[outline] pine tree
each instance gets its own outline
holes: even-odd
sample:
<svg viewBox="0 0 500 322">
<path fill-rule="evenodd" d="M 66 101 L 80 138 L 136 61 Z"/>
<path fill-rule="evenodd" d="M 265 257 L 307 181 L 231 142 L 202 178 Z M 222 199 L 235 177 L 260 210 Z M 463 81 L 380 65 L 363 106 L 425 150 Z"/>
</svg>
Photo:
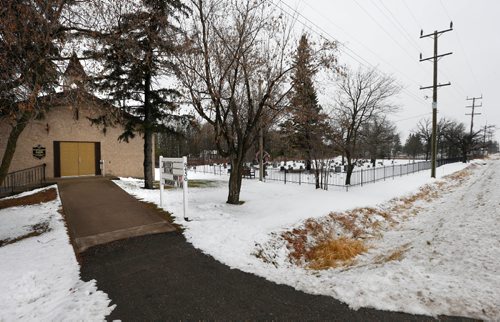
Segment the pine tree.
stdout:
<svg viewBox="0 0 500 322">
<path fill-rule="evenodd" d="M 179 15 L 187 15 L 188 9 L 183 3 L 177 0 L 143 0 L 138 8 L 120 16 L 118 25 L 114 26 L 109 34 L 100 38 L 103 47 L 95 54 L 100 57 L 104 67 L 102 73 L 96 79 L 96 88 L 107 96 L 110 102 L 121 107 L 124 112 L 131 117 L 125 117 L 125 130 L 119 139 L 127 141 L 138 133 L 142 134 L 144 138 L 144 170 L 145 188 L 149 189 L 153 188 L 154 173 L 152 166 L 153 156 L 152 152 L 153 142 L 153 133 L 160 131 L 166 131 L 177 126 L 176 122 L 182 120 L 172 113 L 178 107 L 175 101 L 181 94 L 175 89 L 166 87 L 161 84 L 170 83 L 167 78 L 175 76 L 176 66 L 173 62 L 172 53 L 181 49 L 179 43 L 180 30 L 176 24 L 179 20 Z M 102 123 L 104 118 L 93 120 L 98 123 Z"/>
<path fill-rule="evenodd" d="M 319 152 L 323 143 L 323 137 L 326 127 L 326 118 L 318 102 L 317 93 L 313 82 L 313 78 L 317 71 L 314 62 L 313 52 L 306 35 L 302 35 L 294 59 L 294 74 L 292 77 L 292 84 L 293 88 L 292 92 L 291 105 L 289 109 L 289 113 L 290 117 L 283 123 L 283 130 L 294 148 L 303 154 L 306 160 L 306 169 L 311 170 L 313 161 L 315 162 L 316 188 L 319 188 Z"/>
<path fill-rule="evenodd" d="M 422 153 L 424 149 L 423 145 L 419 136 L 415 134 L 411 133 L 408 137 L 405 144 L 404 148 L 404 152 L 406 153 L 414 159 L 415 159 L 417 155 Z"/>
</svg>

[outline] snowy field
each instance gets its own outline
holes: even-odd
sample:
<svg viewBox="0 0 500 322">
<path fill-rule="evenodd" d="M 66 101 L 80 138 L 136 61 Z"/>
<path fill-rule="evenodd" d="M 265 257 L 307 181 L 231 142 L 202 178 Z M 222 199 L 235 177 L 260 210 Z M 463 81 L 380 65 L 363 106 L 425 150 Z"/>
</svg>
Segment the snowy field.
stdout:
<svg viewBox="0 0 500 322">
<path fill-rule="evenodd" d="M 203 179 L 215 181 L 211 188 L 190 188 L 188 217 L 193 220 L 185 223 L 182 218 L 182 195 L 180 189 L 166 191 L 164 209 L 174 213 L 177 222 L 184 226 L 187 239 L 196 247 L 231 267 L 258 275 L 280 284 L 287 284 L 305 292 L 333 296 L 355 309 L 365 307 L 436 316 L 443 314 L 465 316 L 489 320 L 500 320 L 500 267 L 499 224 L 500 160 L 474 163 L 467 179 L 460 184 L 446 183 L 448 179 L 443 177 L 463 169 L 466 165 L 461 163 L 449 164 L 437 169 L 438 180 L 432 179 L 427 171 L 355 188 L 348 192 L 337 188 L 327 191 L 313 189 L 309 186 L 287 185 L 272 182 L 262 183 L 256 180 L 244 180 L 241 197 L 245 202 L 242 206 L 226 205 L 227 189 L 227 176 L 190 173 L 190 179 Z M 279 234 L 301 225 L 308 217 L 320 220 L 333 211 L 341 212 L 358 207 L 383 207 L 391 199 L 415 193 L 425 184 L 429 184 L 439 193 L 437 199 L 419 204 L 416 209 L 410 209 L 412 215 L 401 216 L 397 225 L 390 225 L 371 241 L 368 252 L 359 256 L 353 266 L 317 271 L 291 264 L 287 257 L 289 251 L 285 245 L 272 242 Z M 115 182 L 124 189 L 139 198 L 159 204 L 159 192 L 140 189 L 141 180 L 123 179 Z M 274 245 L 275 263 L 266 263 L 255 255 L 258 248 Z M 384 255 L 398 247 L 404 247 L 404 255 L 398 260 L 383 262 L 371 260 Z M 439 187 L 448 187 L 442 192 Z"/>
<path fill-rule="evenodd" d="M 23 239 L 0 247 L 0 321 L 28 321 L 103 320 L 113 309 L 107 294 L 97 290 L 95 281 L 83 282 L 80 278 L 79 266 L 77 262 L 65 228 L 64 221 L 58 210 L 62 206 L 58 197 L 56 200 L 36 205 L 12 207 L 0 210 L 0 240 L 13 240 L 27 234 L 35 227 L 44 227 L 47 231 L 38 236 Z M 16 196 L 24 196 L 44 190 L 39 189 Z M 57 188 L 55 185 L 44 189 Z"/>
</svg>

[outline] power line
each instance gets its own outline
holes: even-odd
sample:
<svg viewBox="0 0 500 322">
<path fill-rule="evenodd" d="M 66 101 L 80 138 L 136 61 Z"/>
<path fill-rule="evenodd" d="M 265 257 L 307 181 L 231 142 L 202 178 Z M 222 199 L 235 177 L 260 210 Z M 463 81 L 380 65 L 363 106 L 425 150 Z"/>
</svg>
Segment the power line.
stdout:
<svg viewBox="0 0 500 322">
<path fill-rule="evenodd" d="M 468 65 L 469 70 L 477 83 L 479 83 L 478 79 L 475 74 L 474 70 L 471 65 L 467 53 L 464 46 L 463 46 L 459 32 L 457 30 L 456 35 L 457 39 L 460 47 L 461 47 L 463 54 L 464 52 L 464 57 L 467 65 Z M 450 20 L 452 20 L 442 0 L 440 0 L 440 3 L 444 11 Z"/>
<path fill-rule="evenodd" d="M 419 53 L 422 50 L 415 40 L 409 33 L 406 29 L 399 21 L 389 8 L 385 5 L 383 1 L 380 1 L 380 3 L 383 7 L 389 14 L 389 17 L 374 1 L 373 3 L 376 7 L 387 19 L 387 20 L 391 22 L 406 39 Z"/>
<path fill-rule="evenodd" d="M 410 59 L 414 59 L 412 55 L 384 28 L 374 17 L 355 0 L 355 2 L 379 27 L 383 31 L 405 52 Z M 416 85 L 421 86 L 412 78 L 407 76 L 402 72 L 393 67 L 392 64 L 388 63 L 384 59 L 374 52 L 368 47 L 361 42 L 357 41 L 359 43 L 368 50 L 375 55 L 379 59 L 396 70 L 402 75 Z M 457 82 L 457 87 L 453 87 L 453 90 L 456 97 L 461 99 L 465 94 L 464 88 Z M 399 28 L 375 3 L 373 3 L 378 10 L 389 20 L 398 28 Z M 416 41 L 408 41 L 419 51 L 421 51 L 420 47 L 416 45 Z M 333 23 L 330 19 L 326 18 L 320 13 L 319 14 L 321 15 L 331 23 L 341 29 L 345 31 L 346 30 L 337 25 Z M 439 67 L 439 71 L 444 75 L 449 78 L 448 74 Z M 381 2 L 382 5 L 387 9 L 394 18 L 394 14 Z M 311 5 L 306 2 L 307 5 L 312 9 L 317 12 Z M 412 14 L 410 9 L 406 6 L 410 12 L 413 16 L 416 22 L 417 21 L 414 15 Z M 424 71 L 426 71 L 424 67 L 420 65 L 420 68 Z M 405 31 L 407 33 L 406 29 L 398 22 Z M 405 37 L 404 33 L 399 30 L 401 34 Z M 459 88 L 461 91 L 460 93 L 458 90 Z"/>
<path fill-rule="evenodd" d="M 418 28 L 421 29 L 422 26 L 421 25 L 417 20 L 411 9 L 409 7 L 406 2 L 406 0 L 402 0 L 403 3 L 412 17 Z"/>
<path fill-rule="evenodd" d="M 394 65 L 386 60 L 381 56 L 374 51 L 363 42 L 358 39 L 351 34 L 343 28 L 335 23 L 329 18 L 317 10 L 313 7 L 307 2 L 305 2 L 306 5 L 315 12 L 326 20 L 331 24 L 337 28 L 343 31 L 349 38 L 354 40 L 357 43 L 363 47 L 372 54 L 377 57 L 380 61 L 384 63 L 391 68 L 392 68 L 402 76 L 404 77 L 418 86 L 419 84 L 415 82 L 414 78 L 410 77 L 405 74 L 400 70 L 394 67 Z"/>
<path fill-rule="evenodd" d="M 432 112 L 427 112 L 429 113 L 425 113 L 423 114 L 417 115 L 410 117 L 402 119 L 399 119 L 392 122 L 397 123 L 405 121 L 414 119 L 424 117 L 422 116 L 427 116 L 432 114 Z"/>
<path fill-rule="evenodd" d="M 465 90 L 460 84 L 459 82 L 455 82 L 455 86 L 453 86 L 453 90 L 457 98 L 462 98 L 460 97 L 465 96 L 466 91 Z M 421 29 L 421 25 L 420 23 L 406 2 L 406 0 L 402 0 L 403 3 L 406 8 L 412 17 L 416 25 Z M 448 78 L 450 78 L 447 72 L 446 72 L 440 68 L 439 67 L 439 72 L 441 73 Z M 451 17 L 447 14 L 451 22 Z M 460 90 L 461 92 L 458 91 Z"/>
<path fill-rule="evenodd" d="M 373 22 L 375 22 L 382 31 L 399 47 L 407 54 L 411 61 L 412 60 L 415 59 L 414 58 L 412 54 L 408 52 L 408 50 L 401 45 L 379 22 L 362 6 L 361 6 L 357 0 L 354 0 L 354 3 L 368 15 Z"/>
<path fill-rule="evenodd" d="M 341 48 L 339 45 L 339 50 L 363 66 L 368 67 L 374 68 L 378 71 L 383 73 L 380 69 L 369 62 L 364 58 L 345 45 L 345 44 L 334 37 L 328 32 L 309 19 L 286 3 L 282 0 L 277 0 L 282 4 L 295 13 L 295 16 L 291 14 L 286 10 L 278 5 L 272 0 L 270 0 L 273 5 L 289 16 L 295 19 L 305 27 L 313 32 L 317 34 L 321 37 L 326 39 L 326 37 L 312 28 L 308 26 L 303 22 L 295 17 L 300 17 L 316 28 L 323 33 L 327 35 L 332 39 L 343 46 Z M 422 98 L 418 96 L 404 88 L 401 89 L 408 94 L 408 96 L 420 103 L 425 102 Z M 394 67 L 393 68 L 399 73 L 418 85 L 413 79 L 409 77 L 405 74 Z"/>
</svg>

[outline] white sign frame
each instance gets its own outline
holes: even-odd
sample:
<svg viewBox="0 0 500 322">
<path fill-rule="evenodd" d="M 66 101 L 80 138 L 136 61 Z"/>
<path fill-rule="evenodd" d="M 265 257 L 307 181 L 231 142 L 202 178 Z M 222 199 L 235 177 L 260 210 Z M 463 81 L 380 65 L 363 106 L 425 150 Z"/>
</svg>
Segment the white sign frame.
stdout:
<svg viewBox="0 0 500 322">
<path fill-rule="evenodd" d="M 181 158 L 165 158 L 162 156 L 159 157 L 160 177 L 160 206 L 163 207 L 163 196 L 165 181 L 174 181 L 180 177 L 181 179 L 183 191 L 183 215 L 185 220 L 188 220 L 187 214 L 188 204 L 188 168 L 187 157 L 185 156 Z"/>
</svg>

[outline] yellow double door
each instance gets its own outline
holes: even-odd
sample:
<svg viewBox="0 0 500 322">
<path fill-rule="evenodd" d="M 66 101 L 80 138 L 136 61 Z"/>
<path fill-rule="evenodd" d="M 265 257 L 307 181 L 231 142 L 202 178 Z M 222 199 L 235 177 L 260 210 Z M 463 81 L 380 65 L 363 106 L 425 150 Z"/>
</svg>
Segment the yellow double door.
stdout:
<svg viewBox="0 0 500 322">
<path fill-rule="evenodd" d="M 95 155 L 95 143 L 91 142 L 60 142 L 60 158 L 61 176 L 76 176 L 95 175 L 96 173 L 95 162 L 96 164 Z"/>
</svg>

